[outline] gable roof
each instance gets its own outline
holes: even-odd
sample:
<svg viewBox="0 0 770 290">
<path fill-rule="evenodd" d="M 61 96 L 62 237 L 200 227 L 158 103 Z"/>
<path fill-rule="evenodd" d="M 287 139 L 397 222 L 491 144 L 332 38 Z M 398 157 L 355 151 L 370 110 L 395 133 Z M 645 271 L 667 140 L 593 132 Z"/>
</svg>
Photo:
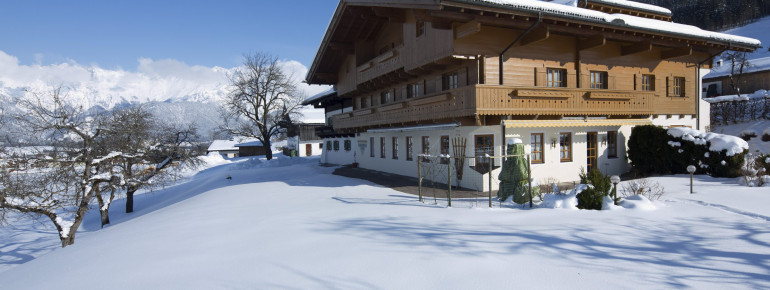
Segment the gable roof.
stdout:
<svg viewBox="0 0 770 290">
<path fill-rule="evenodd" d="M 746 68 L 744 68 L 744 74 L 748 73 L 752 73 L 766 71 L 770 71 L 770 57 L 761 58 L 748 60 L 749 66 Z M 716 66 L 707 74 L 703 76 L 704 80 L 727 76 L 731 74 L 731 62 L 724 62 L 722 65 L 717 67 Z"/>
</svg>

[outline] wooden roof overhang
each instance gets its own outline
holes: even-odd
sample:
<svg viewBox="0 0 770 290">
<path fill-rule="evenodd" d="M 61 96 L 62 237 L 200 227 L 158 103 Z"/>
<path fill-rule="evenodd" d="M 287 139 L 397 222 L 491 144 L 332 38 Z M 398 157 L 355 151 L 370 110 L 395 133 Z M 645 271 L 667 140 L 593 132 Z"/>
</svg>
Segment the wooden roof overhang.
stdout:
<svg viewBox="0 0 770 290">
<path fill-rule="evenodd" d="M 637 7 L 631 7 L 625 6 L 612 2 L 595 1 L 579 0 L 577 6 L 610 14 L 614 13 L 618 13 L 653 19 L 665 21 L 671 21 L 671 13 L 661 13 L 663 12 L 649 10 Z"/>
<path fill-rule="evenodd" d="M 354 53 L 354 43 L 358 40 L 372 40 L 383 26 L 389 22 L 405 22 L 404 13 L 398 9 L 440 9 L 439 0 L 387 0 L 383 1 L 363 0 L 341 0 L 337 7 L 325 34 L 312 65 L 306 78 L 306 82 L 310 84 L 335 84 L 337 80 L 337 70 L 346 56 Z"/>
<path fill-rule="evenodd" d="M 549 33 L 568 35 L 590 40 L 602 36 L 607 40 L 612 40 L 622 42 L 644 44 L 648 43 L 655 46 L 678 49 L 673 55 L 687 48 L 697 51 L 712 53 L 724 50 L 744 51 L 749 52 L 759 48 L 759 46 L 723 41 L 719 41 L 673 32 L 655 31 L 626 26 L 621 23 L 609 23 L 576 16 L 562 15 L 542 11 L 542 23 L 548 26 Z M 475 0 L 454 0 L 450 1 L 442 1 L 441 10 L 425 12 L 435 20 L 453 21 L 463 23 L 475 20 L 484 25 L 518 29 L 526 29 L 534 22 L 538 15 L 537 11 L 522 9 Z"/>
<path fill-rule="evenodd" d="M 662 58 L 668 58 L 689 55 L 696 51 L 712 54 L 725 50 L 752 52 L 760 46 L 714 40 L 675 32 L 655 31 L 623 25 L 623 23 L 609 23 L 579 16 L 536 11 L 476 0 L 379 0 L 341 0 L 328 27 L 306 79 L 308 84 L 333 84 L 337 82 L 339 66 L 346 56 L 354 53 L 354 43 L 358 40 L 371 40 L 387 21 L 403 22 L 404 10 L 410 9 L 420 20 L 431 22 L 432 26 L 439 29 L 452 29 L 454 23 L 463 24 L 475 21 L 483 25 L 524 30 L 530 26 L 541 12 L 542 22 L 547 28 L 544 33 L 568 35 L 581 38 L 581 45 L 591 45 L 596 42 L 604 42 L 608 40 L 630 43 L 630 52 L 649 50 L 652 45 L 670 49 L 662 53 Z M 386 78 L 394 78 L 392 73 Z"/>
</svg>

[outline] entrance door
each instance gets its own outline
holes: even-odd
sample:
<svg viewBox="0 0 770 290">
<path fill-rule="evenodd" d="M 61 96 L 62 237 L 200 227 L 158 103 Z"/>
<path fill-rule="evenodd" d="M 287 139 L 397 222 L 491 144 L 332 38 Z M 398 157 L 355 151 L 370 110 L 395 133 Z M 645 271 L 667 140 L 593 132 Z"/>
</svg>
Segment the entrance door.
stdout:
<svg viewBox="0 0 770 290">
<path fill-rule="evenodd" d="M 597 132 L 587 132 L 587 171 L 588 172 L 592 171 L 593 169 L 597 169 Z"/>
<path fill-rule="evenodd" d="M 312 144 L 306 144 L 305 148 L 306 150 L 306 156 L 311 156 L 312 154 Z"/>
</svg>

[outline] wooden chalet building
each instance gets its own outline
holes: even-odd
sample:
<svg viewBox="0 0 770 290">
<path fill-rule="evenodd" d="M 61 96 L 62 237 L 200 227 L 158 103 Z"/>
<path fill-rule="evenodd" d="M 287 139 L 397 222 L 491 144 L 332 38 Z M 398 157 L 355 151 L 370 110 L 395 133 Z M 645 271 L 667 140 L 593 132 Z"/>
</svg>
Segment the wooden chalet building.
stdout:
<svg viewBox="0 0 770 290">
<path fill-rule="evenodd" d="M 458 153 L 467 156 L 501 155 L 509 138 L 521 138 L 531 154 L 535 179 L 554 178 L 564 181 L 577 180 L 580 168 L 596 168 L 608 174 L 623 173 L 629 169 L 625 146 L 633 126 L 643 124 L 705 128 L 708 124 L 708 106 L 699 101 L 700 77 L 710 68 L 713 57 L 726 50 L 752 51 L 762 45 L 757 40 L 718 33 L 670 22 L 672 13 L 665 8 L 623 0 L 571 1 L 498 0 L 342 0 L 335 11 L 306 79 L 307 83 L 334 85 L 335 96 L 313 104 L 341 107 L 326 122 L 335 135 L 352 134 L 354 159 L 360 167 L 415 176 L 418 153 L 457 155 L 453 140 L 466 140 L 466 145 Z M 467 162 L 460 186 L 487 190 L 484 157 Z"/>
</svg>

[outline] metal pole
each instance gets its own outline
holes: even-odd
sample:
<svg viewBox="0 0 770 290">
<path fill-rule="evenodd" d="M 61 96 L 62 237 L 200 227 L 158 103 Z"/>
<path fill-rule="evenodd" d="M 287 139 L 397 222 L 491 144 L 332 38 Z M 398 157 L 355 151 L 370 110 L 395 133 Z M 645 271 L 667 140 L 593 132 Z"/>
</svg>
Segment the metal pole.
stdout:
<svg viewBox="0 0 770 290">
<path fill-rule="evenodd" d="M 690 173 L 690 193 L 693 194 L 693 173 Z"/>
<path fill-rule="evenodd" d="M 452 185 L 451 180 L 451 163 L 449 158 L 447 156 L 448 174 L 448 197 L 448 206 L 450 207 L 452 206 L 451 201 L 451 189 Z"/>
<path fill-rule="evenodd" d="M 418 157 L 417 159 L 418 177 L 418 190 L 419 202 L 423 202 L 422 189 L 422 182 L 421 167 L 421 163 Z"/>
<path fill-rule="evenodd" d="M 527 155 L 527 173 L 529 189 L 529 204 L 531 209 L 533 207 L 532 192 L 532 186 L 531 179 L 532 181 L 531 174 L 531 160 L 530 155 Z"/>
</svg>

